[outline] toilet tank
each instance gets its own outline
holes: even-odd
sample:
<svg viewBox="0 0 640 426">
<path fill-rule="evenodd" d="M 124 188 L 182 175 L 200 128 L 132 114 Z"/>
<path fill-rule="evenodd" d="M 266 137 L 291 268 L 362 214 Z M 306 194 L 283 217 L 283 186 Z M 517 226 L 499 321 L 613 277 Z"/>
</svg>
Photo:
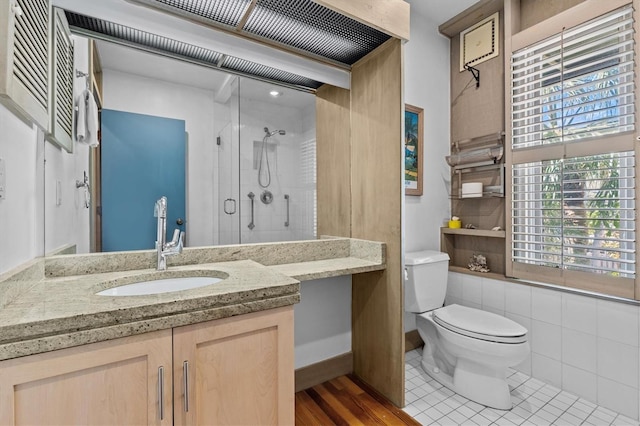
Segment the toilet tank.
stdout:
<svg viewBox="0 0 640 426">
<path fill-rule="evenodd" d="M 421 313 L 442 307 L 444 303 L 447 286 L 449 255 L 445 253 L 437 251 L 427 250 L 428 251 L 411 252 L 405 253 L 405 310 L 408 312 Z"/>
</svg>

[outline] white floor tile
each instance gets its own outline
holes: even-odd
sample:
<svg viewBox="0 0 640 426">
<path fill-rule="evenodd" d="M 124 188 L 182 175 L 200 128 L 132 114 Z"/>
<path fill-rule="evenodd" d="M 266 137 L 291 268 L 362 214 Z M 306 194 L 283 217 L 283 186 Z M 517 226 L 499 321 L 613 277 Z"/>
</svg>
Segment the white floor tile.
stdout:
<svg viewBox="0 0 640 426">
<path fill-rule="evenodd" d="M 574 393 L 564 391 L 553 385 L 530 377 L 514 370 L 510 370 L 508 381 L 511 391 L 514 408 L 508 411 L 489 408 L 461 396 L 444 387 L 422 372 L 416 371 L 414 376 L 407 380 L 405 398 L 407 405 L 404 410 L 421 424 L 437 426 L 456 426 L 465 425 L 470 426 L 511 425 L 536 426 L 576 426 L 582 424 L 588 426 L 640 426 L 638 422 L 628 417 L 626 412 L 637 406 L 637 398 L 633 401 L 619 401 L 621 413 L 615 412 L 582 398 Z M 612 391 L 628 390 L 626 386 L 604 379 Z M 406 357 L 408 363 L 420 357 L 417 349 L 408 353 Z"/>
<path fill-rule="evenodd" d="M 413 405 L 409 404 L 410 405 L 406 405 L 403 409 L 403 411 L 410 415 L 410 416 L 415 418 L 417 415 L 421 413 L 420 409 L 417 407 Z"/>
</svg>

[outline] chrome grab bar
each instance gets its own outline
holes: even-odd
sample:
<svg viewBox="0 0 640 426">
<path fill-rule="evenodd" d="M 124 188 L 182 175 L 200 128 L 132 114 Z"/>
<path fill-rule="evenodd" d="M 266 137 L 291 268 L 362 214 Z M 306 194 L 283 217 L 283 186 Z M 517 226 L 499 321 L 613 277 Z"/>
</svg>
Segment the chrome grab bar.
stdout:
<svg viewBox="0 0 640 426">
<path fill-rule="evenodd" d="M 254 219 L 254 202 L 255 194 L 252 192 L 250 192 L 247 196 L 250 198 L 251 202 L 251 221 L 248 226 L 249 229 L 252 230 L 255 228 Z"/>
<path fill-rule="evenodd" d="M 290 200 L 290 196 L 287 194 L 285 194 L 284 197 L 286 201 L 286 220 L 284 224 L 285 227 L 288 227 L 290 222 L 289 223 L 290 215 L 289 217 Z"/>
</svg>

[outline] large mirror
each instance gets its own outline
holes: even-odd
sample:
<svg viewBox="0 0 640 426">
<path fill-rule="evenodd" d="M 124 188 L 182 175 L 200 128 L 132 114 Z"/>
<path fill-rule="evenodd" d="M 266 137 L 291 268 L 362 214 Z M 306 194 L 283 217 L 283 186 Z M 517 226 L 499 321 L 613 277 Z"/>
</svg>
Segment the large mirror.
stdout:
<svg viewBox="0 0 640 426">
<path fill-rule="evenodd" d="M 88 87 L 100 107 L 100 146 L 94 147 L 75 142 L 72 154 L 48 144 L 45 148 L 45 253 L 52 254 L 149 249 L 154 247 L 156 236 L 155 200 L 164 195 L 168 198 L 167 239 L 175 228 L 185 230 L 185 246 L 202 246 L 307 239 L 315 238 L 315 98 L 313 94 L 249 78 L 224 73 L 220 71 L 112 43 L 74 35 L 75 56 L 74 97 L 78 101 Z M 89 68 L 100 65 L 101 93 L 95 93 Z"/>
</svg>

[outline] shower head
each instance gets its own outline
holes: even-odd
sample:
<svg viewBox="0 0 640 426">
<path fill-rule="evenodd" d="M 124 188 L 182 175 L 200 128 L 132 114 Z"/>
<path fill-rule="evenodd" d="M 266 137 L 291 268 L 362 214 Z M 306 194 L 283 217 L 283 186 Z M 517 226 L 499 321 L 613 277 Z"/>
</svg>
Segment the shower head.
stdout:
<svg viewBox="0 0 640 426">
<path fill-rule="evenodd" d="M 280 130 L 268 131 L 270 130 L 266 127 L 264 127 L 264 130 L 268 138 L 269 137 L 274 135 L 276 134 L 283 135 L 287 134 L 285 130 Z"/>
</svg>

